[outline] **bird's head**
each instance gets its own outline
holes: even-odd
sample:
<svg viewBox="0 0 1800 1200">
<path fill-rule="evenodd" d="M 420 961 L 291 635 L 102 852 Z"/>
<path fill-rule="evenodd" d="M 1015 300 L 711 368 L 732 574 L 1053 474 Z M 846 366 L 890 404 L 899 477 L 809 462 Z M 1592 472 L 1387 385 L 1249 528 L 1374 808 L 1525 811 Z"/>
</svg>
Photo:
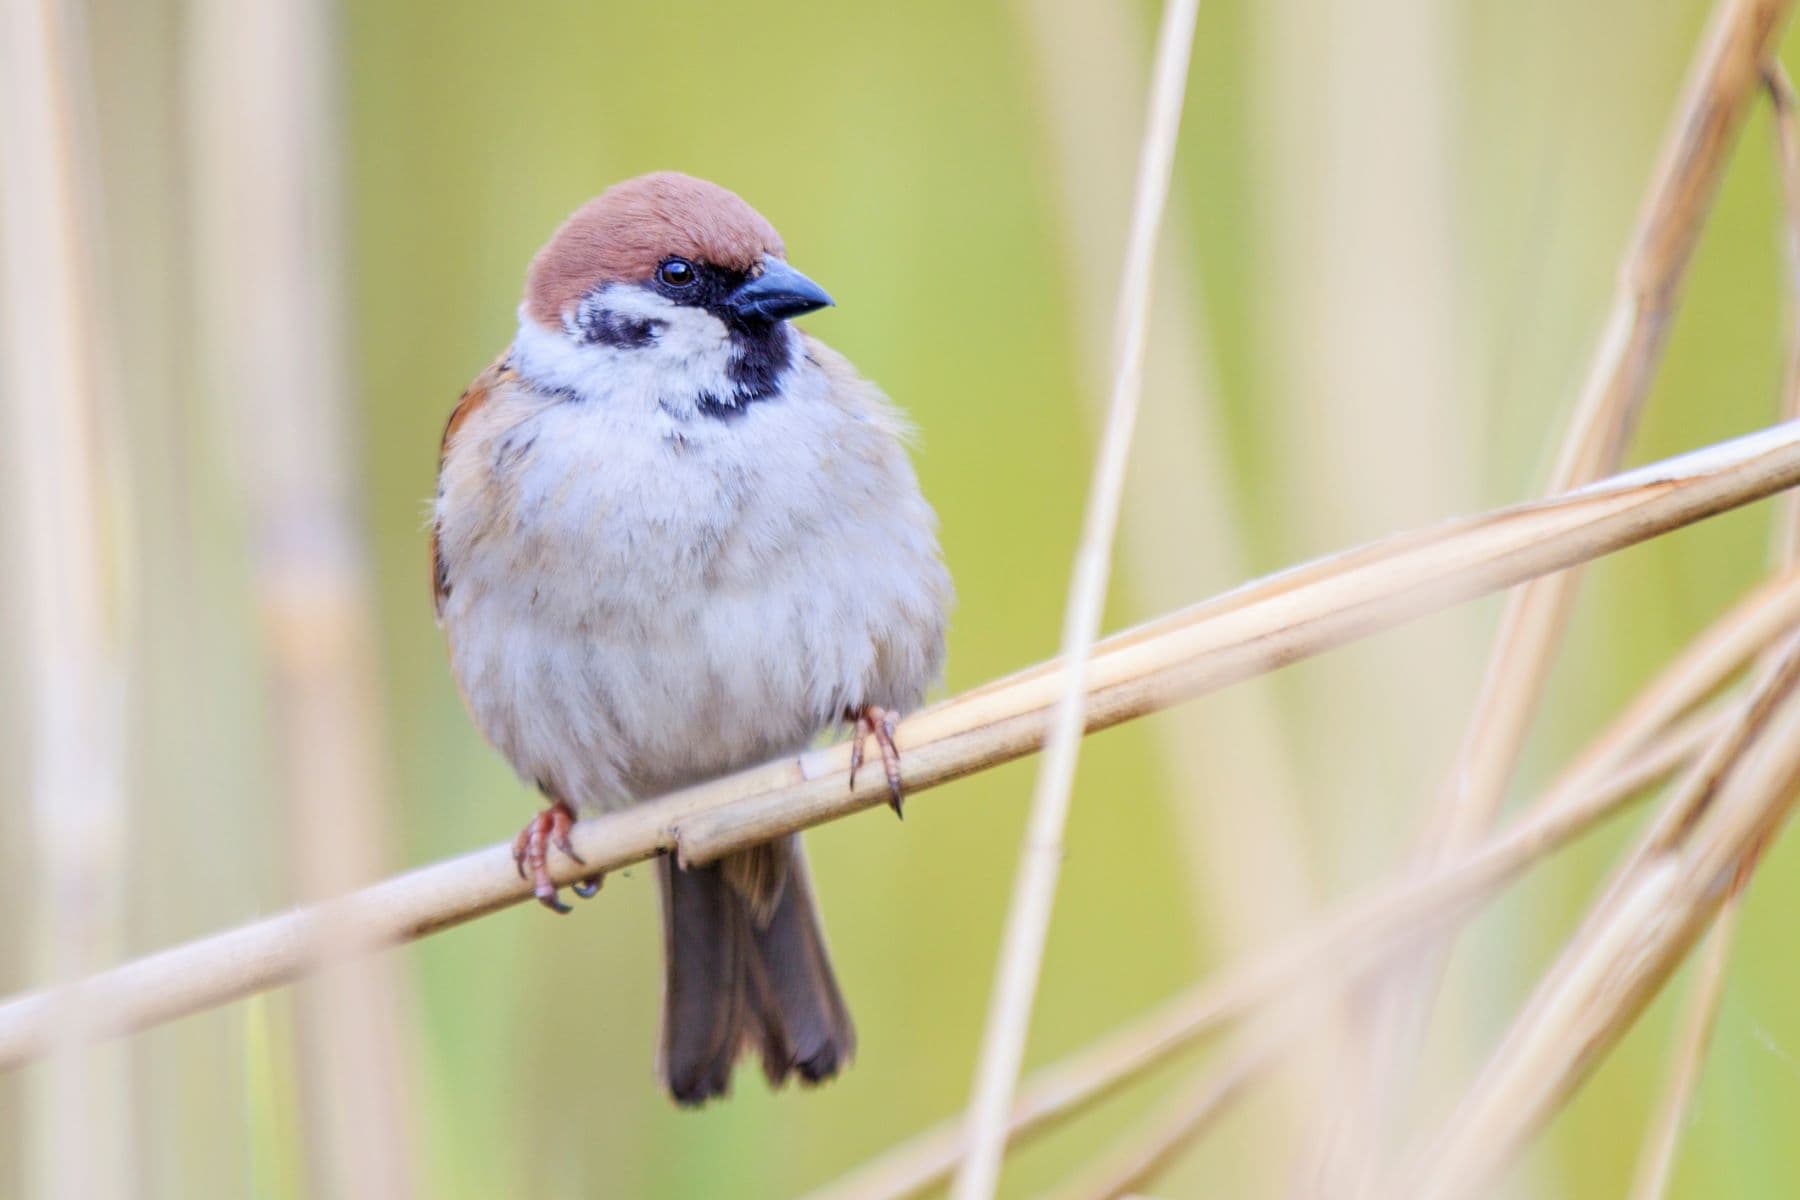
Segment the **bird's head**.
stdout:
<svg viewBox="0 0 1800 1200">
<path fill-rule="evenodd" d="M 675 172 L 659 172 L 618 183 L 574 212 L 536 255 L 529 269 L 516 349 L 522 370 L 541 385 L 591 398 L 622 394 L 654 402 L 674 415 L 731 418 L 775 394 L 796 353 L 787 320 L 833 304 L 820 287 L 786 263 L 783 241 L 769 222 L 737 195 L 715 184 Z"/>
</svg>

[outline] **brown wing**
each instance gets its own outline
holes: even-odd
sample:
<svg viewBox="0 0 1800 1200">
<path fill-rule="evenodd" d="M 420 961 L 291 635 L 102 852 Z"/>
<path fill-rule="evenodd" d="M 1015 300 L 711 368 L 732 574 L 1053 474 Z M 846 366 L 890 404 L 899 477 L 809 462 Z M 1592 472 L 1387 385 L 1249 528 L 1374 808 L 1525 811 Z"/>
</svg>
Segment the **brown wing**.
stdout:
<svg viewBox="0 0 1800 1200">
<path fill-rule="evenodd" d="M 517 378 L 508 355 L 502 355 L 480 374 L 461 395 L 449 417 L 441 439 L 438 463 L 438 495 L 441 500 L 443 463 L 451 440 L 469 417 L 486 403 L 495 390 Z M 451 581 L 441 551 L 437 523 L 434 517 L 430 541 L 432 587 L 436 615 L 441 620 L 445 601 L 450 593 Z"/>
</svg>

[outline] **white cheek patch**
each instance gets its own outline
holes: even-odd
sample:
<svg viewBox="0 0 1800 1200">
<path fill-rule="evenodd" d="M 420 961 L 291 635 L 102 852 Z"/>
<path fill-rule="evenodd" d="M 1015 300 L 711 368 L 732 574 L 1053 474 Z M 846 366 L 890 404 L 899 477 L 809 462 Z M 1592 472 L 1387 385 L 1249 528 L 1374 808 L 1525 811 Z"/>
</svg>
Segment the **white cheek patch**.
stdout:
<svg viewBox="0 0 1800 1200">
<path fill-rule="evenodd" d="M 665 411 L 680 418 L 693 414 L 698 397 L 731 395 L 730 367 L 734 351 L 728 328 L 718 318 L 702 309 L 674 304 L 645 288 L 614 283 L 584 301 L 577 315 L 590 322 L 608 321 L 617 334 L 612 343 L 591 339 L 580 320 L 570 320 L 566 329 L 549 329 L 532 319 L 521 306 L 513 360 L 523 375 L 544 390 L 567 392 L 579 399 Z"/>
</svg>

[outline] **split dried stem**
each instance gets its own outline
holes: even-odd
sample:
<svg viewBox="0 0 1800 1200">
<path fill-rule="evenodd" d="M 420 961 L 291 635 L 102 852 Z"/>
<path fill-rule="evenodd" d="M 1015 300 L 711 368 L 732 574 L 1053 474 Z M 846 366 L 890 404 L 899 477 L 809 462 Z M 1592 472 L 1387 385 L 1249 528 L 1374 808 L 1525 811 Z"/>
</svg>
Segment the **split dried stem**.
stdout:
<svg viewBox="0 0 1800 1200">
<path fill-rule="evenodd" d="M 1674 1047 L 1667 1085 L 1642 1148 L 1631 1194 L 1634 1200 L 1660 1200 L 1670 1185 L 1685 1119 L 1695 1096 L 1723 993 L 1743 900 L 1755 859 L 1749 857 L 1707 937 L 1695 980 L 1693 996 Z M 1784 215 L 1780 239 L 1784 250 L 1788 339 L 1778 412 L 1787 420 L 1800 412 L 1800 121 L 1793 87 L 1778 59 L 1765 65 L 1764 78 L 1771 102 Z M 1775 532 L 1775 554 L 1782 569 L 1791 569 L 1800 554 L 1800 497 L 1790 494 L 1780 499 Z"/>
<path fill-rule="evenodd" d="M 1763 676 L 1661 814 L 1646 849 L 1621 868 L 1525 1007 L 1425 1160 L 1416 1183 L 1390 1193 L 1440 1197 L 1467 1196 L 1483 1187 L 1570 1096 L 1631 1025 L 1683 958 L 1732 890 L 1747 859 L 1780 829 L 1793 802 L 1800 758 L 1800 638 L 1789 638 L 1776 665 Z"/>
<path fill-rule="evenodd" d="M 1554 852 L 1632 796 L 1693 760 L 1735 716 L 1734 705 L 1686 716 L 1753 657 L 1800 623 L 1800 570 L 1790 570 L 1756 587 L 1686 646 L 1559 775 L 1528 809 L 1525 822 L 1444 874 L 1462 879 L 1459 888 L 1499 887 L 1514 866 Z M 1429 914 L 1432 900 L 1448 904 L 1457 898 L 1430 890 L 1440 885 L 1429 877 L 1418 882 L 1420 905 L 1409 908 L 1397 894 L 1365 900 L 1371 908 L 1392 907 L 1394 926 L 1373 933 L 1356 925 L 1354 901 L 1323 922 L 1288 938 L 1268 957 L 1229 968 L 1141 1019 L 1027 1080 L 1011 1115 L 1009 1142 L 1042 1134 L 1114 1094 L 1217 1027 L 1277 995 L 1311 983 L 1329 963 L 1324 957 L 1343 938 L 1417 937 L 1426 924 L 1406 924 L 1410 914 Z M 814 1196 L 812 1200 L 885 1200 L 917 1194 L 949 1176 L 967 1146 L 960 1121 L 948 1121 L 906 1141 Z M 1295 978 L 1272 966 L 1287 954 L 1306 960 Z M 1110 640 L 1108 646 L 1147 636 L 1140 631 Z M 1346 974 L 1377 963 L 1344 962 Z M 1014 678 L 1035 678 L 1047 668 L 1035 668 Z M 1253 981 L 1234 993 L 1232 979 Z M 1484 872 L 1495 872 L 1493 884 L 1483 882 Z"/>
<path fill-rule="evenodd" d="M 1670 126 L 1634 235 L 1623 258 L 1612 307 L 1552 473 L 1550 490 L 1560 492 L 1618 469 L 1660 358 L 1688 268 L 1738 131 L 1761 84 L 1762 71 L 1793 9 L 1793 0 L 1721 0 L 1712 17 Z M 1563 634 L 1581 573 L 1571 572 L 1538 580 L 1509 597 L 1460 750 L 1437 802 L 1422 848 L 1427 857 L 1453 854 L 1490 827 L 1505 797 Z M 1447 948 L 1434 948 L 1384 986 L 1374 1007 L 1369 1075 L 1362 1083 L 1367 1109 L 1375 1114 L 1371 1135 L 1358 1139 L 1359 1162 L 1328 1167 L 1330 1174 L 1364 1185 L 1372 1178 L 1373 1159 L 1385 1153 L 1388 1103 L 1404 1086 Z"/>
<path fill-rule="evenodd" d="M 1787 424 L 1634 471 L 1573 493 L 1404 534 L 1283 573 L 1109 639 L 1098 646 L 1088 671 L 1085 728 L 1106 728 L 1394 626 L 1412 618 L 1632 544 L 1800 484 L 1800 424 Z M 507 841 L 345 895 L 179 946 L 113 969 L 86 982 L 105 1017 L 97 1029 L 110 1034 L 139 1029 L 290 982 L 323 966 L 316 933 L 323 923 L 334 931 L 333 953 L 358 954 L 406 942 L 524 900 L 530 887 L 517 877 Z M 770 764 L 575 825 L 572 839 L 586 866 L 557 859 L 551 873 L 560 884 L 669 852 L 695 863 L 887 802 L 886 781 L 870 775 L 847 789 L 848 747 L 841 745 Z M 913 793 L 1025 755 L 1038 748 L 1063 683 L 1061 668 L 1052 662 L 931 707 L 901 723 L 897 731 L 906 788 Z M 52 998 L 35 992 L 0 1003 L 0 1070 L 42 1054 L 56 1014 Z"/>
<path fill-rule="evenodd" d="M 1694 758 L 1732 716 L 1729 712 L 1708 712 L 1688 717 L 1603 779 L 1572 767 L 1515 828 L 1498 835 L 1464 860 L 1413 879 L 1394 881 L 1348 902 L 1264 952 L 1230 966 L 1068 1059 L 1034 1073 L 1025 1083 L 1011 1115 L 1008 1142 L 1044 1133 L 1106 1098 L 1221 1029 L 1298 990 L 1349 984 L 1436 929 L 1459 924 L 1532 864 L 1562 848 Z M 813 1196 L 809 1200 L 888 1200 L 915 1195 L 947 1178 L 967 1149 L 962 1122 L 953 1119 L 915 1136 Z"/>
<path fill-rule="evenodd" d="M 1141 397 L 1156 247 L 1167 202 L 1199 0 L 1167 0 L 1160 30 L 1115 323 L 1116 355 L 1114 377 L 1081 539 L 1072 570 L 1061 650 L 1067 674 L 1047 732 L 1011 900 L 969 1107 L 974 1146 L 952 1188 L 957 1200 L 988 1200 L 997 1188 L 1005 1142 L 1005 1129 L 1024 1056 L 1063 854 L 1062 844 L 1084 724 L 1089 660 L 1100 631 L 1131 448 Z"/>
</svg>

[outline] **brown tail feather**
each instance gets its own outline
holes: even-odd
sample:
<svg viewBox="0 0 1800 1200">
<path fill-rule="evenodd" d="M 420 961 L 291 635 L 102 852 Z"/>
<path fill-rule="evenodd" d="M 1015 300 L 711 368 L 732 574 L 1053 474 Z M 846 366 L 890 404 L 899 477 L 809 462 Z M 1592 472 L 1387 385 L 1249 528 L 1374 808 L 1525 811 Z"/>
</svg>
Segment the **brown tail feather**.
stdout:
<svg viewBox="0 0 1800 1200">
<path fill-rule="evenodd" d="M 758 1048 L 767 1078 L 778 1086 L 793 1072 L 810 1084 L 832 1077 L 848 1061 L 856 1043 L 853 1026 L 830 965 L 798 837 L 750 852 L 785 859 L 777 876 L 778 894 L 747 898 L 732 883 L 747 873 L 727 862 L 685 871 L 663 860 L 666 976 L 660 1071 L 678 1103 L 697 1104 L 727 1091 L 734 1062 L 746 1043 Z"/>
</svg>

